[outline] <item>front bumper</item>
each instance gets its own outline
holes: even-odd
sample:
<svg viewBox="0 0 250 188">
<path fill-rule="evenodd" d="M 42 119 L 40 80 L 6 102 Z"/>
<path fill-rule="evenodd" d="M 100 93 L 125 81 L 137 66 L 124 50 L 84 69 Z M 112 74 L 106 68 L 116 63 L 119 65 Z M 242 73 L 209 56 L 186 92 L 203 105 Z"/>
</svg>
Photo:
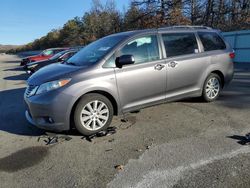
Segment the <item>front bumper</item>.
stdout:
<svg viewBox="0 0 250 188">
<path fill-rule="evenodd" d="M 56 90 L 46 93 L 29 97 L 24 97 L 25 102 L 26 104 L 27 110 L 25 113 L 26 118 L 29 123 L 36 126 L 37 127 L 43 129 L 57 131 L 62 131 L 69 130 L 70 128 L 70 114 L 71 110 L 70 101 L 72 100 L 72 96 L 64 94 L 63 93 Z"/>
<path fill-rule="evenodd" d="M 26 120 L 31 124 L 35 126 L 36 125 L 31 116 L 28 110 L 26 110 L 25 113 Z"/>
</svg>

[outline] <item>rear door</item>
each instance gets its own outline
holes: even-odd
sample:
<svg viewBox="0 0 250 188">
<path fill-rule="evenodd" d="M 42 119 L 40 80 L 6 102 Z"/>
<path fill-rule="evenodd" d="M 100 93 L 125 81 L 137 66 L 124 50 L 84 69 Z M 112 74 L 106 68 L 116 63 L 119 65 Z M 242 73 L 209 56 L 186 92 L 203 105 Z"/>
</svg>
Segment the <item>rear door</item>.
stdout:
<svg viewBox="0 0 250 188">
<path fill-rule="evenodd" d="M 206 69 L 209 64 L 210 60 L 206 55 L 201 53 L 201 46 L 199 43 L 195 32 L 177 32 L 173 33 L 163 33 L 162 36 L 163 46 L 166 58 L 167 74 L 167 87 L 166 98 L 169 99 L 181 98 L 188 94 L 194 94 L 200 92 L 203 78 Z"/>
<path fill-rule="evenodd" d="M 128 42 L 119 50 L 118 49 L 117 57 L 124 55 L 133 55 L 135 59 L 135 64 L 123 66 L 122 68 L 115 68 L 116 79 L 117 81 L 117 86 L 120 98 L 121 105 L 124 112 L 132 110 L 134 108 L 141 108 L 150 105 L 156 104 L 165 101 L 166 85 L 166 73 L 165 60 L 161 58 L 160 48 L 157 35 L 150 35 L 140 36 L 132 39 Z"/>
</svg>

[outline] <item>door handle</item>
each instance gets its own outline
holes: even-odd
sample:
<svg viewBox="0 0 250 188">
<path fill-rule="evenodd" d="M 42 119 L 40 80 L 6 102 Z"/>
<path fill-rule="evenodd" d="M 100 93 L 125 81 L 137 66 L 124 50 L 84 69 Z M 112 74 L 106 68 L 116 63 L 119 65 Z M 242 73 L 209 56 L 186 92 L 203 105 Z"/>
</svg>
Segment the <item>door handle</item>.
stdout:
<svg viewBox="0 0 250 188">
<path fill-rule="evenodd" d="M 172 68 L 175 68 L 178 63 L 175 61 L 171 61 L 173 62 L 168 63 L 168 66 Z"/>
<path fill-rule="evenodd" d="M 154 67 L 155 70 L 160 70 L 164 68 L 165 66 L 161 64 L 156 64 Z"/>
</svg>

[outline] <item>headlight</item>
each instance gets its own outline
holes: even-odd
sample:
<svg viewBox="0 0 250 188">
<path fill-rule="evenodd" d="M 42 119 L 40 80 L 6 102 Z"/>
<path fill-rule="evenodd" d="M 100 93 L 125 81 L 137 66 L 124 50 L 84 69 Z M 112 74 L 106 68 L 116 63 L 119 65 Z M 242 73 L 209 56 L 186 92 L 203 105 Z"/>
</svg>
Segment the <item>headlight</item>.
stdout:
<svg viewBox="0 0 250 188">
<path fill-rule="evenodd" d="M 61 79 L 63 80 L 58 80 L 45 83 L 40 85 L 36 93 L 37 94 L 39 94 L 47 92 L 61 87 L 69 83 L 71 79 Z"/>
</svg>

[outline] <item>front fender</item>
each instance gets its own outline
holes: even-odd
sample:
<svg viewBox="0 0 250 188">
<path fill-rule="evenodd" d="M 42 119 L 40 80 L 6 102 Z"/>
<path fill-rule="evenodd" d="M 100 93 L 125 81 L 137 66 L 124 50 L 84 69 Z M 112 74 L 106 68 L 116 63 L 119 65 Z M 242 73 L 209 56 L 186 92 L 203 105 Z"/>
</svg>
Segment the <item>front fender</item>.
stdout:
<svg viewBox="0 0 250 188">
<path fill-rule="evenodd" d="M 103 76 L 100 78 L 96 78 L 85 80 L 87 81 L 76 82 L 63 91 L 64 93 L 72 96 L 72 99 L 69 104 L 67 111 L 67 122 L 70 122 L 70 115 L 73 107 L 77 101 L 79 99 L 84 95 L 87 93 L 91 92 L 100 91 L 105 92 L 112 96 L 116 102 L 118 111 L 118 114 L 121 114 L 120 109 L 120 102 L 116 84 L 115 76 L 113 75 L 106 75 L 108 76 Z"/>
</svg>

